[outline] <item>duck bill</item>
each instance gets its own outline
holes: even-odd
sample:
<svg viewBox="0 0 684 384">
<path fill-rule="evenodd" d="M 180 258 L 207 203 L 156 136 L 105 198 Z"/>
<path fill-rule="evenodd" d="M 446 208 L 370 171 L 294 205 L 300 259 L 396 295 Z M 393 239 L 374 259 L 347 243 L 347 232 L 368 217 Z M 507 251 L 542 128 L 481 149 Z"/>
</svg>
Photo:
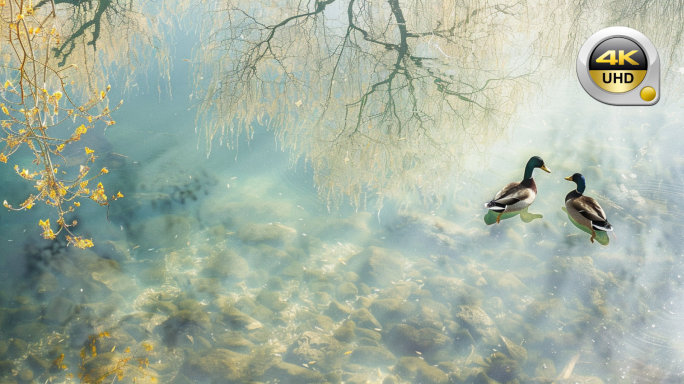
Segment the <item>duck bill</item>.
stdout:
<svg viewBox="0 0 684 384">
<path fill-rule="evenodd" d="M 543 165 L 539 168 L 548 173 L 551 173 L 551 171 L 544 165 Z"/>
<path fill-rule="evenodd" d="M 569 177 L 565 177 L 564 179 L 569 181 L 573 181 L 572 176 L 567 176 Z"/>
</svg>

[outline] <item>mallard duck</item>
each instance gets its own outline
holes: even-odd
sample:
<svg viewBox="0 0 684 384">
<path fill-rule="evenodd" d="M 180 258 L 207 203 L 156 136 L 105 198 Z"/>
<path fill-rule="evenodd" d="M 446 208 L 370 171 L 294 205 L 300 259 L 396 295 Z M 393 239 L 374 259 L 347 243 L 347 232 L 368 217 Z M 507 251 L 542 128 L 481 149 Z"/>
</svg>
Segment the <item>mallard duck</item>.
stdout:
<svg viewBox="0 0 684 384">
<path fill-rule="evenodd" d="M 539 168 L 550 174 L 550 170 L 545 165 L 543 160 L 537 156 L 533 156 L 528 161 L 526 165 L 523 180 L 520 182 L 512 182 L 499 191 L 491 201 L 485 204 L 485 208 L 497 213 L 499 213 L 495 222 L 499 223 L 502 214 L 508 212 L 520 211 L 529 206 L 535 199 L 537 192 L 536 185 L 532 175 L 534 169 Z"/>
<path fill-rule="evenodd" d="M 604 231 L 608 232 L 613 230 L 612 226 L 607 220 L 605 213 L 597 201 L 590 197 L 583 195 L 585 188 L 585 178 L 581 173 L 576 173 L 571 176 L 565 178 L 565 180 L 576 182 L 576 189 L 568 193 L 565 198 L 565 205 L 568 212 L 575 221 L 591 230 L 591 236 L 590 241 L 593 243 L 596 236 L 596 230 Z"/>
</svg>

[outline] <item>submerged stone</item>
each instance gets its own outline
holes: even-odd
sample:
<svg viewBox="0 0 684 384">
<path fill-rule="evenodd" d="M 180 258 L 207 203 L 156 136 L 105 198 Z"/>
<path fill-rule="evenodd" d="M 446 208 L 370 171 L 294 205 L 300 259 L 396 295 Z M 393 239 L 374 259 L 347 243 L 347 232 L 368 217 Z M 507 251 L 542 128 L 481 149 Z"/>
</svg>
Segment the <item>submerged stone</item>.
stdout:
<svg viewBox="0 0 684 384">
<path fill-rule="evenodd" d="M 230 331 L 219 335 L 215 337 L 217 345 L 235 351 L 243 353 L 248 353 L 254 345 L 251 341 L 243 337 L 241 333 L 233 331 Z"/>
<path fill-rule="evenodd" d="M 265 377 L 273 379 L 282 384 L 301 384 L 326 383 L 326 378 L 319 372 L 294 364 L 283 362 L 278 362 L 269 368 L 265 373 Z"/>
<path fill-rule="evenodd" d="M 63 324 L 74 314 L 76 306 L 74 302 L 67 298 L 61 295 L 56 295 L 50 302 L 47 306 L 45 312 L 44 318 L 47 323 L 52 324 Z"/>
<path fill-rule="evenodd" d="M 344 304 L 342 304 L 334 300 L 332 300 L 329 305 L 325 313 L 329 316 L 334 320 L 340 320 L 347 317 L 351 312 L 352 308 Z"/>
<path fill-rule="evenodd" d="M 268 289 L 262 289 L 256 297 L 256 301 L 272 311 L 277 312 L 284 310 L 288 306 L 287 302 L 280 299 L 279 293 Z"/>
<path fill-rule="evenodd" d="M 375 317 L 382 323 L 400 323 L 416 313 L 417 305 L 415 302 L 396 298 L 390 298 L 386 299 L 378 299 L 374 300 L 370 307 L 370 310 Z"/>
<path fill-rule="evenodd" d="M 376 318 L 365 308 L 361 308 L 351 314 L 351 319 L 354 320 L 358 327 L 362 327 L 370 329 L 381 329 L 382 327 Z"/>
<path fill-rule="evenodd" d="M 345 320 L 341 326 L 334 331 L 334 337 L 338 340 L 344 342 L 350 342 L 354 339 L 355 335 L 355 325 L 354 321 L 350 320 Z"/>
<path fill-rule="evenodd" d="M 460 323 L 470 331 L 472 335 L 482 338 L 486 344 L 499 344 L 499 333 L 490 317 L 481 307 L 473 305 L 461 305 L 458 309 L 456 316 Z"/>
<path fill-rule="evenodd" d="M 249 265 L 244 259 L 232 250 L 212 251 L 205 261 L 204 267 L 202 270 L 202 274 L 207 277 L 218 278 L 229 278 L 242 279 L 246 277 L 249 271 Z"/>
<path fill-rule="evenodd" d="M 428 359 L 439 350 L 448 347 L 451 341 L 449 337 L 434 329 L 430 328 L 417 329 L 407 324 L 399 324 L 392 327 L 387 333 L 385 338 L 388 346 L 393 352 L 402 355 L 414 355 L 417 353 L 421 353 Z"/>
<path fill-rule="evenodd" d="M 375 246 L 370 246 L 363 251 L 351 257 L 347 263 L 347 269 L 358 272 L 360 279 L 370 285 L 381 287 L 387 286 L 393 281 L 398 280 L 402 278 L 402 269 L 399 261 L 402 260 L 402 255 L 398 252 Z"/>
<path fill-rule="evenodd" d="M 221 314 L 223 315 L 223 319 L 234 329 L 244 328 L 248 330 L 252 330 L 262 328 L 263 326 L 259 321 L 249 316 L 233 306 L 234 305 L 226 304 L 221 306 Z"/>
<path fill-rule="evenodd" d="M 506 383 L 518 378 L 520 371 L 519 365 L 516 361 L 511 359 L 499 352 L 494 352 L 487 360 L 488 365 L 485 370 L 488 377 L 502 383 Z"/>
<path fill-rule="evenodd" d="M 352 351 L 350 359 L 353 363 L 369 366 L 384 366 L 396 363 L 396 357 L 384 348 L 373 346 L 360 346 Z"/>
<path fill-rule="evenodd" d="M 349 282 L 345 282 L 338 286 L 336 292 L 336 296 L 338 300 L 350 300 L 355 298 L 358 293 L 358 289 L 353 283 Z"/>
<path fill-rule="evenodd" d="M 217 348 L 210 349 L 199 354 L 190 353 L 186 359 L 180 371 L 189 378 L 194 381 L 210 379 L 216 382 L 239 382 L 245 371 L 249 360 L 249 356 L 241 354 L 226 349 Z"/>
<path fill-rule="evenodd" d="M 394 368 L 395 372 L 400 375 L 403 379 L 413 383 L 434 384 L 447 384 L 449 381 L 447 374 L 438 368 L 430 365 L 423 360 L 417 357 L 402 357 Z"/>
<path fill-rule="evenodd" d="M 184 215 L 162 215 L 149 218 L 135 223 L 131 225 L 130 232 L 133 236 L 135 241 L 144 249 L 155 248 L 172 248 L 177 249 L 186 245 L 189 239 L 190 234 L 196 231 L 199 227 L 199 223 L 192 216 Z"/>
<path fill-rule="evenodd" d="M 297 235 L 297 231 L 293 228 L 284 225 L 279 223 L 273 223 L 261 224 L 251 223 L 240 227 L 237 232 L 237 237 L 247 243 L 284 243 L 292 239 Z"/>
<path fill-rule="evenodd" d="M 335 340 L 333 337 L 318 332 L 308 331 L 305 332 L 289 347 L 286 360 L 301 364 L 313 361 L 319 361 L 324 359 L 327 350 Z"/>
<path fill-rule="evenodd" d="M 174 348 L 179 342 L 189 340 L 192 344 L 192 338 L 205 331 L 209 328 L 210 324 L 209 317 L 206 313 L 195 311 L 181 310 L 170 317 L 157 327 L 161 333 L 162 338 L 167 345 Z"/>
</svg>

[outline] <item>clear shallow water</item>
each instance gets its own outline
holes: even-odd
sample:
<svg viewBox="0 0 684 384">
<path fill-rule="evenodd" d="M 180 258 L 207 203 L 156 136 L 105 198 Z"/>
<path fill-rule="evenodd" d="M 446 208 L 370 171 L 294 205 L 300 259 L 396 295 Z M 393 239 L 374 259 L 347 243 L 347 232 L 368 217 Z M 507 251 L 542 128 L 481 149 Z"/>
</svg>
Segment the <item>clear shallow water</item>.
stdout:
<svg viewBox="0 0 684 384">
<path fill-rule="evenodd" d="M 80 251 L 40 241 L 35 224 L 42 213 L 2 214 L 0 373 L 6 382 L 118 381 L 177 383 L 202 382 L 456 382 L 574 382 L 677 383 L 684 377 L 682 227 L 682 152 L 677 140 L 684 113 L 669 94 L 654 108 L 619 108 L 604 106 L 585 95 L 571 78 L 536 107 L 521 111 L 501 139 L 465 155 L 465 169 L 443 188 L 447 197 L 439 207 L 388 202 L 380 210 L 356 211 L 344 207 L 330 212 L 314 187 L 310 170 L 303 163 L 290 167 L 288 154 L 277 148 L 271 132 L 259 131 L 250 143 L 242 142 L 238 152 L 216 148 L 208 159 L 194 132 L 194 113 L 181 95 L 171 99 L 142 89 L 127 97 L 114 126 L 100 138 L 112 164 L 108 187 L 125 192 L 126 198 L 110 208 L 108 221 L 101 208 L 84 207 L 80 212 L 81 227 L 98 243 L 92 250 Z M 505 183 L 520 179 L 526 159 L 535 154 L 543 157 L 553 173 L 534 172 L 540 194 L 530 210 L 545 217 L 527 224 L 514 217 L 494 226 L 484 226 L 482 205 Z M 571 225 L 561 210 L 564 195 L 574 186 L 562 178 L 578 171 L 587 176 L 587 194 L 600 200 L 617 232 L 607 247 L 589 243 L 588 236 Z M 188 94 L 181 63 L 174 76 L 174 95 Z"/>
</svg>

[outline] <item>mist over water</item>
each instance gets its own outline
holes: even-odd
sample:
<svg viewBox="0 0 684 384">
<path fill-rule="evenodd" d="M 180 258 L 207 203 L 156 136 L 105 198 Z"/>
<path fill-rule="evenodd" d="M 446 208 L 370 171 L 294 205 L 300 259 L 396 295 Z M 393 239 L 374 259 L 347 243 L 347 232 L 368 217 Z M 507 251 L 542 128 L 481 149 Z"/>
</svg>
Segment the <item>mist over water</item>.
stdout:
<svg viewBox="0 0 684 384">
<path fill-rule="evenodd" d="M 4 382 L 93 382 L 228 383 L 237 382 L 454 383 L 491 382 L 676 383 L 684 379 L 684 271 L 681 216 L 684 193 L 684 160 L 679 138 L 684 117 L 683 105 L 664 83 L 661 102 L 654 107 L 612 107 L 595 102 L 570 75 L 544 90 L 543 100 L 524 104 L 499 137 L 472 146 L 453 173 L 445 176 L 439 204 L 430 204 L 414 196 L 377 203 L 371 192 L 368 205 L 354 210 L 346 202 L 332 208 L 318 193 L 310 164 L 303 160 L 292 164 L 290 154 L 278 145 L 274 133 L 258 125 L 251 140 L 242 139 L 237 150 L 216 146 L 209 157 L 195 131 L 195 104 L 185 97 L 191 92 L 181 44 L 172 76 L 173 98 L 141 86 L 132 90 L 116 117 L 118 123 L 98 137 L 110 170 L 108 187 L 127 196 L 109 208 L 84 206 L 79 212 L 79 229 L 91 235 L 96 246 L 85 251 L 39 239 L 37 221 L 48 211 L 0 212 L 0 367 Z M 526 160 L 539 154 L 553 173 L 534 172 L 539 195 L 528 211 L 544 216 L 526 224 L 516 217 L 486 227 L 482 205 L 508 182 L 521 180 Z M 607 246 L 589 243 L 589 236 L 572 225 L 561 208 L 574 184 L 562 179 L 578 171 L 586 176 L 586 194 L 599 200 L 615 230 Z M 2 193 L 13 193 L 14 174 L 2 173 Z"/>
</svg>

